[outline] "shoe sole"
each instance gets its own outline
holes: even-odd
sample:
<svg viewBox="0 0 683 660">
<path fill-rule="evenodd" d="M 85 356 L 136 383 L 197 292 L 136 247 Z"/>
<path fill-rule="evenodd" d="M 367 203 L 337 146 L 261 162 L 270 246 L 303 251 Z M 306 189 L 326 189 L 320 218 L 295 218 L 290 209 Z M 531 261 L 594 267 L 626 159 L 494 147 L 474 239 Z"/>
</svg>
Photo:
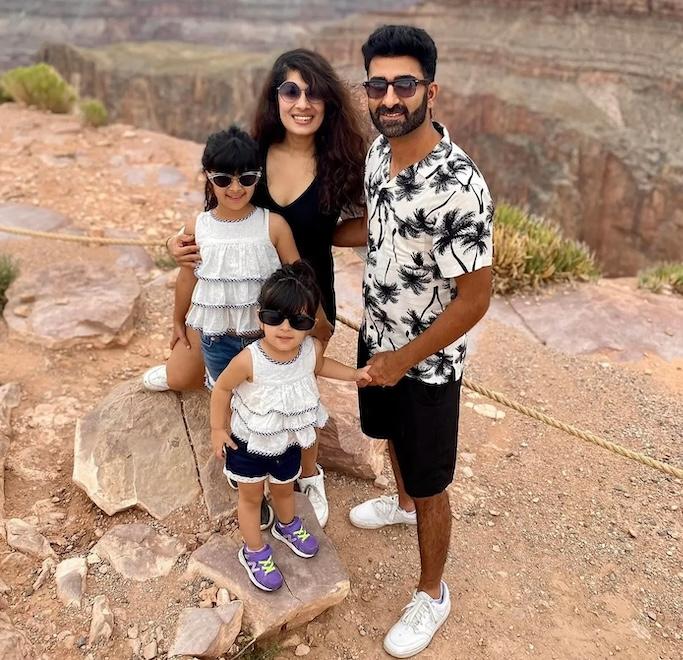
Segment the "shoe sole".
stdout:
<svg viewBox="0 0 683 660">
<path fill-rule="evenodd" d="M 363 529 L 379 529 L 390 526 L 397 525 L 403 525 L 416 526 L 418 521 L 412 522 L 408 522 L 404 521 L 393 523 L 386 523 L 378 524 L 366 523 L 361 521 L 357 521 L 350 517 L 350 521 L 352 525 L 358 528 Z"/>
<path fill-rule="evenodd" d="M 317 554 L 317 550 L 314 554 L 306 554 L 300 550 L 278 531 L 276 526 L 274 524 L 271 529 L 271 533 L 273 537 L 282 542 L 290 548 L 294 553 L 300 557 L 305 558 L 313 558 Z"/>
<path fill-rule="evenodd" d="M 269 588 L 261 584 L 256 580 L 251 571 L 244 557 L 242 549 L 238 550 L 238 559 L 240 563 L 245 569 L 250 580 L 255 586 L 261 590 L 268 592 L 272 592 L 278 590 L 282 585 L 274 589 Z"/>
<path fill-rule="evenodd" d="M 394 651 L 387 649 L 386 640 L 383 644 L 383 647 L 386 653 L 395 658 L 403 659 L 406 658 L 410 658 L 424 651 L 431 643 L 441 627 L 446 622 L 451 610 L 451 604 L 449 599 L 448 609 L 443 617 L 442 621 L 438 624 L 432 636 L 427 643 L 417 648 L 410 651 L 402 652 Z"/>
<path fill-rule="evenodd" d="M 260 531 L 264 531 L 268 529 L 273 525 L 274 519 L 274 513 L 273 509 L 270 505 L 266 505 L 268 506 L 269 517 L 267 522 L 265 523 L 260 523 Z"/>
<path fill-rule="evenodd" d="M 151 392 L 160 392 L 169 391 L 170 389 L 168 386 L 164 387 L 155 385 L 149 382 L 143 378 L 142 383 L 144 389 Z"/>
</svg>

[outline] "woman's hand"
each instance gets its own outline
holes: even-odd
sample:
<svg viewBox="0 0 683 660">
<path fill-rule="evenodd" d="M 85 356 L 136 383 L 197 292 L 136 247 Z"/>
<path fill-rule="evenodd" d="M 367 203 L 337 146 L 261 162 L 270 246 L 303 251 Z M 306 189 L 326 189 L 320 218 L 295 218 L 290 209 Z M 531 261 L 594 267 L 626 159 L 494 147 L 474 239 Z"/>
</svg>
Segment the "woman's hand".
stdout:
<svg viewBox="0 0 683 660">
<path fill-rule="evenodd" d="M 198 247 L 195 242 L 194 235 L 182 233 L 174 235 L 168 239 L 166 244 L 169 253 L 180 267 L 185 267 L 194 268 L 201 260 Z"/>
<path fill-rule="evenodd" d="M 186 327 L 184 323 L 178 322 L 174 322 L 174 326 L 169 345 L 172 351 L 177 342 L 181 342 L 188 350 L 192 348 L 186 334 Z"/>
</svg>

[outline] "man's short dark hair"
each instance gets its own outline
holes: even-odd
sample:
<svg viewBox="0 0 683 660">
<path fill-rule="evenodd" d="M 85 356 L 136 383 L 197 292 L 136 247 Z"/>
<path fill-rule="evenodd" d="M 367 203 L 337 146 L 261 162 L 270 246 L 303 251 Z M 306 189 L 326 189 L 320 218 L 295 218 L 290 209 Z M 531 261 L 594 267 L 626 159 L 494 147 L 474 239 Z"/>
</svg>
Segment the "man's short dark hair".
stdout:
<svg viewBox="0 0 683 660">
<path fill-rule="evenodd" d="M 433 40 L 425 30 L 413 26 L 397 25 L 385 25 L 375 30 L 362 47 L 366 72 L 369 70 L 371 60 L 376 56 L 385 57 L 408 56 L 415 58 L 420 64 L 426 79 L 434 81 L 437 58 L 437 49 Z"/>
</svg>

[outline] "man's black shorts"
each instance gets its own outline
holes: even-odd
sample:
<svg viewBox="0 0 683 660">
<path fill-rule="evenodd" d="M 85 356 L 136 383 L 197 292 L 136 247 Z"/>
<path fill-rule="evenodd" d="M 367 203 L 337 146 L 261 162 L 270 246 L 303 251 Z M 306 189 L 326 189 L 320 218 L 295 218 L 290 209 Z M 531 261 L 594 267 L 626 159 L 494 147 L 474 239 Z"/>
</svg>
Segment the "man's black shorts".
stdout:
<svg viewBox="0 0 683 660">
<path fill-rule="evenodd" d="M 452 482 L 455 470 L 461 381 L 452 381 L 441 385 L 427 384 L 416 379 L 404 377 L 393 387 L 367 386 L 359 389 L 359 402 L 361 426 L 363 432 L 370 437 L 390 440 L 394 446 L 406 492 L 413 498 L 429 497 L 441 493 Z M 364 367 L 370 357 L 367 348 L 359 334 L 358 349 L 358 367 Z"/>
</svg>

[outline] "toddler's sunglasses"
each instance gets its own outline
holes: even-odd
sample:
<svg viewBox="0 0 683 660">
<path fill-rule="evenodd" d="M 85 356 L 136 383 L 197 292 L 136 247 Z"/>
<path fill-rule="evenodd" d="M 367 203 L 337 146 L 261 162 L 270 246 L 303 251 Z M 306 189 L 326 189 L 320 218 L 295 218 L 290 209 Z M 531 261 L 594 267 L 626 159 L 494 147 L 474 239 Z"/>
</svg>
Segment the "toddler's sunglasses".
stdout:
<svg viewBox="0 0 683 660">
<path fill-rule="evenodd" d="M 255 185 L 258 181 L 262 174 L 261 171 L 248 171 L 238 175 L 233 175 L 219 172 L 211 173 L 207 173 L 207 178 L 220 188 L 225 188 L 230 186 L 234 178 L 237 178 L 239 184 L 243 187 L 250 187 Z"/>
<path fill-rule="evenodd" d="M 305 93 L 306 97 L 310 103 L 318 103 L 324 100 L 321 95 L 310 88 L 304 90 L 299 87 L 298 84 L 292 81 L 285 81 L 276 88 L 279 95 L 286 103 L 293 103 L 299 100 L 300 96 Z"/>
<path fill-rule="evenodd" d="M 365 88 L 368 97 L 372 99 L 380 99 L 384 97 L 388 90 L 389 86 L 393 86 L 395 94 L 400 98 L 409 98 L 414 96 L 416 92 L 418 84 L 428 85 L 431 81 L 407 76 L 398 78 L 392 81 L 388 81 L 382 78 L 373 78 L 362 83 Z"/>
<path fill-rule="evenodd" d="M 259 319 L 265 324 L 271 326 L 279 326 L 287 319 L 291 327 L 296 330 L 303 331 L 311 330 L 315 324 L 315 319 L 307 314 L 301 313 L 286 315 L 280 310 L 275 310 L 263 309 L 258 312 Z"/>
</svg>

